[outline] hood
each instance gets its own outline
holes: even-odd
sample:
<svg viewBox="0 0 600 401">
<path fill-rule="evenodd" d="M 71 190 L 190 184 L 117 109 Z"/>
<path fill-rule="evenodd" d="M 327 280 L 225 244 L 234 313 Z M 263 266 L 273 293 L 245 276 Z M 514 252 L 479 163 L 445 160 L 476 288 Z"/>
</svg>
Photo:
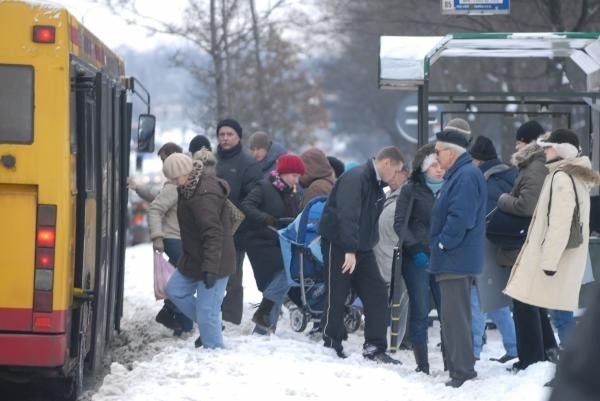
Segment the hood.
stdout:
<svg viewBox="0 0 600 401">
<path fill-rule="evenodd" d="M 524 168 L 534 160 L 538 159 L 545 163 L 545 155 L 543 149 L 534 141 L 533 141 L 522 148 L 511 156 L 511 164 L 515 166 L 520 169 Z"/>
<path fill-rule="evenodd" d="M 315 180 L 319 179 L 332 178 L 333 170 L 327 159 L 326 155 L 320 150 L 316 148 L 310 148 L 301 154 L 300 157 L 304 163 L 306 172 L 300 179 L 301 184 L 303 187 L 307 187 Z"/>
<path fill-rule="evenodd" d="M 193 158 L 195 161 L 199 161 L 203 164 L 204 168 L 204 173 L 209 174 L 216 175 L 216 158 L 212 152 L 205 148 L 201 148 L 200 150 L 194 153 Z"/>
<path fill-rule="evenodd" d="M 287 153 L 287 150 L 280 143 L 276 142 L 272 142 L 270 147 L 265 158 L 260 162 L 260 166 L 263 172 L 269 172 L 274 169 L 277 159 L 282 155 Z"/>
<path fill-rule="evenodd" d="M 562 171 L 582 181 L 584 184 L 590 188 L 600 185 L 600 173 L 592 169 L 591 162 L 587 156 L 581 156 L 574 159 L 566 160 L 561 160 L 548 164 L 548 168 L 551 174 L 558 170 Z"/>
</svg>

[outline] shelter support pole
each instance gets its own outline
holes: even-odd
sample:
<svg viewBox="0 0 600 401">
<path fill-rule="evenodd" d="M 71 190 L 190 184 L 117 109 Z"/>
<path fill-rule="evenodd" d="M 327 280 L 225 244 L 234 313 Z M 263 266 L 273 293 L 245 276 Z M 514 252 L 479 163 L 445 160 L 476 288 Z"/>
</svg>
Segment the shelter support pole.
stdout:
<svg viewBox="0 0 600 401">
<path fill-rule="evenodd" d="M 428 94 L 428 82 L 426 79 L 423 84 L 418 86 L 418 130 L 417 134 L 418 146 L 419 148 L 424 145 L 428 143 L 429 137 L 429 115 L 428 111 L 429 107 Z"/>
</svg>

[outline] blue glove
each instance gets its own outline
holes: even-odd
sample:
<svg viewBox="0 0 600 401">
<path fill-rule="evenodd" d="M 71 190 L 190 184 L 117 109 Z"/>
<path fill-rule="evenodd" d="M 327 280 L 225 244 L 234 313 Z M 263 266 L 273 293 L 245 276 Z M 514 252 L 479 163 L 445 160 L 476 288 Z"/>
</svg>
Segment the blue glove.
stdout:
<svg viewBox="0 0 600 401">
<path fill-rule="evenodd" d="M 429 262 L 429 258 L 427 254 L 423 252 L 418 252 L 417 254 L 413 255 L 411 259 L 412 259 L 416 266 L 420 268 L 424 268 L 428 266 Z"/>
</svg>

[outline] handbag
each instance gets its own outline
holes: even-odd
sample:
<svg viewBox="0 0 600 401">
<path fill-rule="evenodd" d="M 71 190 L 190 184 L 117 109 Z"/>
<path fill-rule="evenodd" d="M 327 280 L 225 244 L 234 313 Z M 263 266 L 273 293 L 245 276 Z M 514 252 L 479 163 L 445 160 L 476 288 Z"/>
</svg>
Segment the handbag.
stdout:
<svg viewBox="0 0 600 401">
<path fill-rule="evenodd" d="M 169 280 L 175 269 L 164 257 L 162 252 L 154 252 L 154 292 L 156 300 L 164 299 L 167 298 L 166 290 L 166 286 Z"/>
<path fill-rule="evenodd" d="M 486 217 L 486 235 L 489 241 L 501 248 L 506 249 L 517 249 L 522 247 L 525 241 L 531 220 L 531 216 L 518 216 L 504 212 L 496 207 Z"/>
<path fill-rule="evenodd" d="M 567 174 L 571 180 L 575 197 L 576 203 L 571 221 L 569 237 L 568 241 L 566 245 L 566 249 L 571 249 L 576 248 L 583 243 L 583 229 L 580 217 L 580 211 L 577 191 L 575 186 L 574 181 L 571 175 Z M 550 200 L 549 200 L 547 216 L 548 220 L 548 226 L 550 219 L 550 213 L 552 201 L 552 187 L 554 176 L 557 172 L 562 170 L 557 170 L 552 177 L 550 189 Z"/>
<path fill-rule="evenodd" d="M 241 224 L 245 218 L 245 214 L 237 207 L 233 203 L 231 200 L 227 199 L 225 203 L 226 206 L 229 210 L 231 214 L 231 226 L 232 230 L 231 234 L 234 235 Z"/>
</svg>

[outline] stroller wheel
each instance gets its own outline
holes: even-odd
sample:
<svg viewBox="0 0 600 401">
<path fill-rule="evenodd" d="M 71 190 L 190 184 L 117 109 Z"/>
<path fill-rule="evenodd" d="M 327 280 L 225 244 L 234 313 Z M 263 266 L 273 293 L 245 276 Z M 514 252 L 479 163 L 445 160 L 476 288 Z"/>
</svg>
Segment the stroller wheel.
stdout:
<svg viewBox="0 0 600 401">
<path fill-rule="evenodd" d="M 362 314 L 360 309 L 349 305 L 346 309 L 346 313 L 344 317 L 344 325 L 346 329 L 347 333 L 351 333 L 355 332 L 359 328 L 362 321 Z"/>
<path fill-rule="evenodd" d="M 310 319 L 310 316 L 297 307 L 289 309 L 290 317 L 290 324 L 292 329 L 296 332 L 302 332 L 305 330 Z"/>
</svg>

